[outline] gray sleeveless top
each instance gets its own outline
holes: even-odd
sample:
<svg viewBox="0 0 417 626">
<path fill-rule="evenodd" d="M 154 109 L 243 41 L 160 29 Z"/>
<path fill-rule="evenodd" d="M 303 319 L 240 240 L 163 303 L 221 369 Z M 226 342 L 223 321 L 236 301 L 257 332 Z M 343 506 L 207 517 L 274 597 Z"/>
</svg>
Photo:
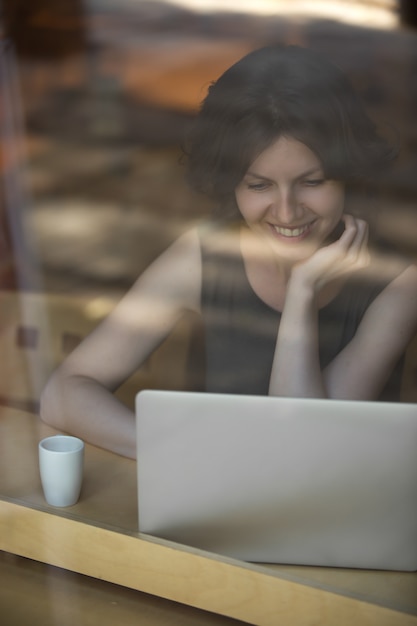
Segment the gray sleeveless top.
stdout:
<svg viewBox="0 0 417 626">
<path fill-rule="evenodd" d="M 210 392 L 267 395 L 277 335 L 281 314 L 262 301 L 253 290 L 247 277 L 242 256 L 237 249 L 220 254 L 211 250 L 208 241 L 216 232 L 215 227 L 200 227 L 200 237 L 202 260 L 202 285 L 201 304 L 204 328 L 205 360 L 205 391 Z M 345 286 L 333 300 L 319 311 L 319 344 L 320 364 L 323 369 L 342 350 L 353 337 L 367 308 L 387 284 L 380 283 L 371 285 L 356 278 L 346 282 Z M 384 400 L 399 401 L 403 358 L 397 365 L 380 398 Z"/>
</svg>

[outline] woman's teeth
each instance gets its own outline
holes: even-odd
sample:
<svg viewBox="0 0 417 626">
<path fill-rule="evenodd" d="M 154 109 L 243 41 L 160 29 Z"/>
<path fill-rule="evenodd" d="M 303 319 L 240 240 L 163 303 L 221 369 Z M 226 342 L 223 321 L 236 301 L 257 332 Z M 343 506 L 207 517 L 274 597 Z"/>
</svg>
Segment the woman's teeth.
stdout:
<svg viewBox="0 0 417 626">
<path fill-rule="evenodd" d="M 286 237 L 297 237 L 301 235 L 305 232 L 306 232 L 309 226 L 310 225 L 306 225 L 296 228 L 284 228 L 276 226 L 274 226 L 275 231 L 279 234 Z"/>
</svg>

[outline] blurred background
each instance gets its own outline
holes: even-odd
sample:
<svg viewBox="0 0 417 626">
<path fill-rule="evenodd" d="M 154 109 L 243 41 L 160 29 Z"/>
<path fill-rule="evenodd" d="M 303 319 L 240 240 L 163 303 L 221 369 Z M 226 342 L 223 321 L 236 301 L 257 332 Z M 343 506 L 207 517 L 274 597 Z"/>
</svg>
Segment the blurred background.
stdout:
<svg viewBox="0 0 417 626">
<path fill-rule="evenodd" d="M 320 50 L 347 72 L 376 122 L 391 129 L 402 148 L 399 160 L 385 183 L 383 201 L 379 204 L 377 227 L 380 237 L 407 254 L 417 257 L 417 29 L 417 3 L 410 0 L 49 0 L 0 0 L 1 47 L 0 52 L 0 290 L 47 295 L 41 303 L 26 299 L 6 306 L 0 303 L 0 349 L 6 355 L 2 333 L 19 316 L 20 322 L 8 339 L 11 353 L 24 347 L 26 361 L 36 357 L 36 372 L 50 352 L 50 359 L 35 385 L 35 401 L 48 372 L 113 305 L 154 257 L 194 221 L 207 214 L 210 206 L 186 187 L 181 159 L 181 143 L 209 86 L 229 65 L 254 48 L 273 43 L 300 44 Z M 60 353 L 36 342 L 47 309 L 50 339 L 60 334 Z M 10 393 L 7 375 L 0 389 L 0 399 Z M 417 388 L 417 364 L 410 384 Z M 153 384 L 168 386 L 159 380 Z"/>
<path fill-rule="evenodd" d="M 387 208 L 382 208 L 378 227 L 407 250 L 415 252 L 417 245 L 416 187 L 417 183 L 417 74 L 416 3 L 391 0 L 288 1 L 282 0 L 41 0 L 2 0 L 1 99 L 1 219 L 2 223 L 1 264 L 1 286 L 18 283 L 32 290 L 122 294 L 154 256 L 191 222 L 208 212 L 203 199 L 192 195 L 184 183 L 180 144 L 209 85 L 226 67 L 253 48 L 272 43 L 297 43 L 320 49 L 349 74 L 373 116 L 382 124 L 391 123 L 399 133 L 403 152 L 387 187 Z"/>
</svg>

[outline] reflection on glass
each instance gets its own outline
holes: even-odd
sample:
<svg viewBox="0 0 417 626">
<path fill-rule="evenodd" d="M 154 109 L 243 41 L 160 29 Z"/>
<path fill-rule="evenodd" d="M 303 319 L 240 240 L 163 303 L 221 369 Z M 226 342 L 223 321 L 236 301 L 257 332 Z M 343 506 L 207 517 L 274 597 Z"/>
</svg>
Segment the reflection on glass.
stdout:
<svg viewBox="0 0 417 626">
<path fill-rule="evenodd" d="M 366 194 L 358 186 L 349 198 L 352 206 L 365 208 L 372 238 L 372 249 L 380 251 L 370 279 L 388 282 L 399 270 L 404 258 L 411 262 L 416 256 L 414 110 L 416 97 L 413 62 L 414 30 L 398 28 L 398 17 L 390 3 L 377 11 L 386 18 L 383 29 L 378 20 L 342 22 L 335 18 L 342 3 L 330 3 L 326 15 L 293 15 L 281 12 L 284 2 L 265 17 L 258 2 L 241 3 L 239 12 L 208 9 L 176 3 L 94 2 L 66 4 L 33 2 L 27 14 L 18 11 L 22 4 L 4 2 L 8 34 L 17 55 L 19 85 L 26 140 L 28 167 L 22 175 L 31 193 L 30 209 L 24 213 L 25 235 L 41 266 L 31 293 L 2 293 L 3 342 L 19 375 L 0 392 L 1 400 L 38 411 L 40 393 L 51 371 L 103 320 L 143 271 L 178 237 L 211 215 L 212 203 L 188 188 L 181 151 L 209 85 L 243 55 L 265 44 L 300 44 L 329 56 L 351 79 L 371 117 L 391 144 L 401 144 L 400 154 L 392 169 Z M 141 319 L 134 294 L 117 312 L 113 322 L 122 341 L 101 343 L 100 363 L 123 362 L 123 347 L 132 343 L 129 331 L 142 322 L 144 349 L 108 382 L 112 392 L 133 371 L 133 375 L 116 394 L 130 408 L 125 410 L 105 393 L 102 400 L 111 413 L 121 411 L 119 424 L 126 424 L 124 443 L 113 446 L 119 434 L 110 429 L 97 440 L 94 431 L 84 432 L 86 439 L 134 457 L 132 409 L 135 390 L 144 387 L 201 388 L 202 353 L 210 364 L 210 388 L 235 389 L 237 369 L 222 356 L 230 337 L 230 317 L 210 306 L 207 314 L 212 324 L 211 340 L 220 347 L 215 356 L 204 351 L 204 337 L 194 315 L 180 320 L 178 316 L 164 317 L 164 304 L 172 283 L 148 291 Z M 245 354 L 236 358 L 243 373 L 237 381 L 248 392 L 258 374 L 268 393 L 272 366 L 277 373 L 295 364 L 275 362 L 270 337 L 277 334 L 277 313 L 282 313 L 282 301 L 264 296 L 266 247 L 233 226 L 223 237 L 214 229 L 204 232 L 206 259 L 228 257 L 228 271 L 222 272 L 217 263 L 207 265 L 209 285 L 212 271 L 236 286 L 236 297 L 251 302 L 234 317 L 234 345 L 243 349 L 242 335 L 247 342 Z M 395 381 L 396 398 L 416 401 L 416 349 L 410 352 L 402 382 Z M 339 310 L 326 312 L 326 346 L 339 354 Z M 265 198 L 258 181 L 244 179 L 246 187 L 239 188 L 240 203 L 248 215 L 252 209 L 252 195 Z M 252 367 L 253 351 L 265 340 L 271 350 L 267 365 Z M 298 326 L 285 334 L 286 354 L 295 355 L 294 344 L 299 341 Z M 305 225 L 300 222 L 275 224 L 277 234 L 284 237 Z M 11 213 L 2 204 L 3 236 L 10 243 Z M 197 269 L 199 255 L 182 269 L 183 277 Z M 269 156 L 282 164 L 281 142 Z M 62 417 L 58 427 L 70 431 L 72 418 Z M 273 179 L 262 160 L 256 173 Z M 158 329 L 176 327 L 167 342 Z M 301 387 L 301 373 L 287 381 Z M 11 248 L 20 260 L 21 252 L 7 243 L 7 257 Z M 4 279 L 2 290 L 17 286 Z M 324 367 L 335 355 L 322 356 Z M 2 164 L 3 187 L 7 173 Z M 307 363 L 310 356 L 306 353 L 300 361 Z M 195 239 L 186 244 L 195 250 Z M 382 344 L 395 333 L 386 333 Z M 234 278 L 237 263 L 240 277 Z"/>
<path fill-rule="evenodd" d="M 391 6 L 376 9 L 372 29 L 324 20 L 335 15 L 339 3 L 330 3 L 327 15 L 309 15 L 284 12 L 284 4 L 279 2 L 265 19 L 262 6 L 249 3 L 246 13 L 225 14 L 215 6 L 181 6 L 177 3 L 145 5 L 88 3 L 65 8 L 34 4 L 29 13 L 19 19 L 19 8 L 6 3 L 5 24 L 17 51 L 29 152 L 29 181 L 34 203 L 25 219 L 43 268 L 39 287 L 48 293 L 59 291 L 117 301 L 149 263 L 196 220 L 209 214 L 211 206 L 205 199 L 192 193 L 185 183 L 180 151 L 208 85 L 243 54 L 263 43 L 298 43 L 329 52 L 353 80 L 370 114 L 394 143 L 398 139 L 386 123 L 387 118 L 402 135 L 402 152 L 395 168 L 378 187 L 379 195 L 371 199 L 376 218 L 370 230 L 373 238 L 391 250 L 389 258 L 396 258 L 392 251 L 406 253 L 411 259 L 415 253 L 414 239 L 410 220 L 413 192 L 408 171 L 412 147 L 404 130 L 411 121 L 412 104 L 407 105 L 404 57 L 412 34 L 398 30 L 378 30 L 376 12 L 388 21 L 397 19 Z M 366 205 L 367 216 L 371 218 L 369 197 L 358 190 L 352 206 Z M 384 255 L 376 273 L 396 273 Z M 403 106 L 404 115 L 389 115 L 394 105 L 394 93 Z M 378 55 L 388 58 L 390 84 L 381 68 L 388 63 L 375 63 Z M 258 35 L 256 43 L 246 37 L 248 23 Z M 241 323 L 255 327 L 245 312 Z M 221 376 L 226 387 L 232 367 Z M 340 36 L 336 46 L 330 33 Z M 342 44 L 353 41 L 357 44 L 350 48 Z M 360 63 L 356 50 L 362 50 Z M 32 35 L 23 37 L 24 29 Z"/>
</svg>

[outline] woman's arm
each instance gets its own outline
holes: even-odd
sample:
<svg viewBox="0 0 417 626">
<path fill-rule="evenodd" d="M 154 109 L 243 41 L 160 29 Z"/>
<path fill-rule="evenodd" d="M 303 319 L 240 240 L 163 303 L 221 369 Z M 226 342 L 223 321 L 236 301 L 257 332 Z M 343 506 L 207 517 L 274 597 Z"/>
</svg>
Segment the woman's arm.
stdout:
<svg viewBox="0 0 417 626">
<path fill-rule="evenodd" d="M 201 258 L 197 231 L 193 230 L 185 234 L 170 247 L 144 272 L 114 310 L 69 356 L 52 375 L 41 397 L 41 418 L 54 427 L 75 434 L 92 443 L 129 457 L 135 458 L 135 423 L 134 414 L 113 396 L 113 392 L 138 368 L 169 333 L 186 309 L 199 310 L 201 283 Z"/>
<path fill-rule="evenodd" d="M 327 396 L 327 392 L 319 363 L 318 314 L 318 307 L 314 294 L 296 281 L 290 282 L 286 295 L 286 299 L 280 322 L 269 386 L 269 394 L 279 396 L 323 398 Z"/>
<path fill-rule="evenodd" d="M 370 259 L 367 248 L 368 234 L 367 223 L 348 215 L 344 218 L 345 230 L 337 241 L 320 249 L 307 260 L 296 265 L 293 269 L 287 287 L 284 307 L 279 328 L 270 382 L 269 394 L 276 395 L 307 397 L 326 397 L 332 394 L 320 369 L 319 354 L 318 319 L 319 299 L 329 284 L 367 265 Z"/>
<path fill-rule="evenodd" d="M 384 387 L 393 369 L 417 331 L 417 265 L 411 265 L 389 284 L 370 305 L 353 339 L 335 358 L 323 372 L 326 386 L 331 396 L 337 398 L 371 400 L 376 399 Z"/>
<path fill-rule="evenodd" d="M 289 285 L 277 341 L 270 386 L 270 395 L 279 395 L 373 400 L 378 397 L 396 364 L 417 330 L 417 265 L 412 265 L 403 270 L 379 295 L 369 307 L 353 339 L 321 373 L 319 362 L 318 333 L 318 306 L 317 301 L 319 289 L 335 276 L 364 267 L 367 263 L 367 237 L 360 220 L 355 226 L 349 217 L 346 230 L 339 241 L 321 250 L 307 262 L 298 266 L 293 273 Z"/>
</svg>

